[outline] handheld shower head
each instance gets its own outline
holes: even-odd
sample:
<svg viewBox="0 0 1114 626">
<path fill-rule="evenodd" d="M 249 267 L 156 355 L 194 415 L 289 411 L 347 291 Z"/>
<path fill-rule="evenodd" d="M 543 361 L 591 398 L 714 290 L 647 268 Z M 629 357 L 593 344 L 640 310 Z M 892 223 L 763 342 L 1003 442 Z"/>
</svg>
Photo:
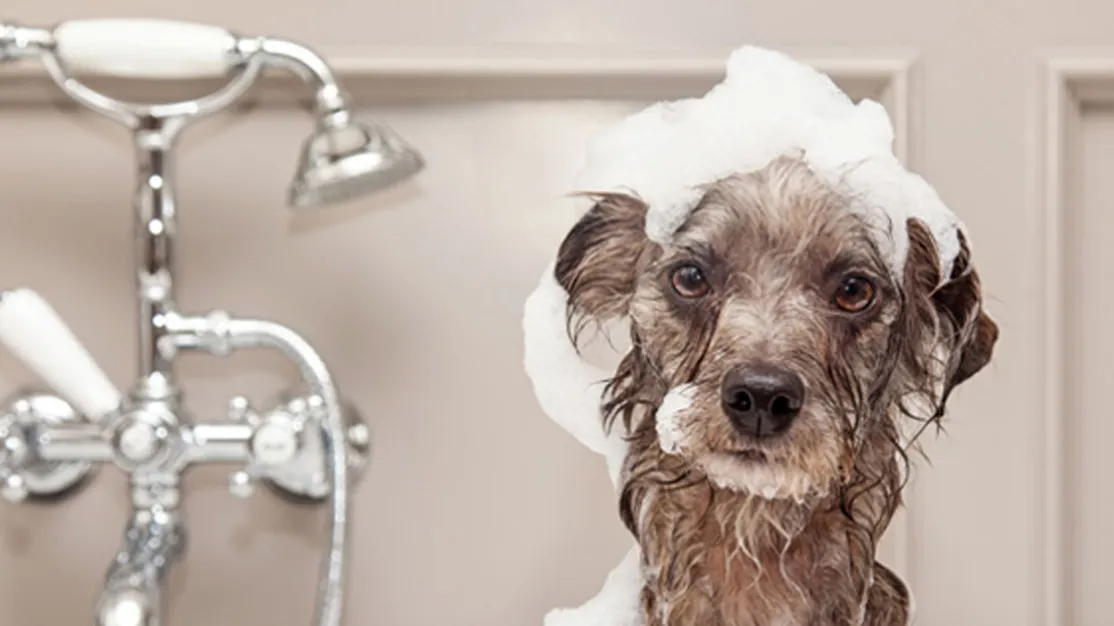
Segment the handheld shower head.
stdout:
<svg viewBox="0 0 1114 626">
<path fill-rule="evenodd" d="M 365 194 L 383 190 L 411 177 L 424 168 L 424 160 L 418 151 L 384 126 L 348 122 L 334 129 L 322 124 L 304 144 L 294 181 L 290 188 L 288 202 L 292 207 L 301 208 L 319 206 L 343 201 Z"/>
</svg>

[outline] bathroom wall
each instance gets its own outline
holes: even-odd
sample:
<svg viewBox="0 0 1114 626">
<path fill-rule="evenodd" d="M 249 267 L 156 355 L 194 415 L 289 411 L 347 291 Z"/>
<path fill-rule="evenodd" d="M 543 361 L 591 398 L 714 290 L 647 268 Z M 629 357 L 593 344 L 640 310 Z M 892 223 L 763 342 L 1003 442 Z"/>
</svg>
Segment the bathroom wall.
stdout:
<svg viewBox="0 0 1114 626">
<path fill-rule="evenodd" d="M 412 184 L 326 212 L 293 214 L 283 207 L 285 190 L 311 119 L 287 101 L 269 97 L 248 116 L 224 115 L 191 131 L 182 143 L 178 172 L 181 213 L 180 304 L 192 312 L 218 307 L 284 322 L 305 334 L 329 361 L 344 391 L 364 410 L 375 435 L 373 464 L 355 496 L 347 623 L 392 626 L 540 624 L 546 610 L 588 600 L 629 545 L 601 462 L 540 414 L 521 368 L 520 307 L 575 215 L 564 197 L 589 132 L 652 99 L 699 92 L 716 80 L 725 52 L 743 41 L 777 46 L 815 61 L 858 97 L 880 97 L 896 117 L 901 151 L 966 221 L 1002 338 L 994 364 L 956 394 L 947 432 L 927 437 L 933 465 L 921 464 L 905 515 L 888 538 L 884 553 L 913 583 L 921 626 L 1101 626 L 1114 608 L 1103 582 L 1114 548 L 1100 522 L 1112 512 L 1105 364 L 1114 339 L 1103 314 L 1113 295 L 1106 272 L 1110 166 L 1114 166 L 1114 48 L 1107 47 L 1114 5 L 1096 0 L 1015 3 L 1006 1 L 906 3 L 879 0 L 667 3 L 652 10 L 638 0 L 519 2 L 513 0 L 283 3 L 198 1 L 178 4 L 112 0 L 95 3 L 7 0 L 4 15 L 32 25 L 76 17 L 143 16 L 194 20 L 300 39 L 327 53 L 360 101 L 362 115 L 385 121 L 424 152 L 430 168 Z M 0 71 L 0 279 L 0 286 L 30 285 L 52 302 L 121 387 L 134 376 L 135 314 L 131 291 L 131 152 L 124 132 L 103 121 L 56 106 L 36 73 Z M 227 468 L 205 467 L 187 477 L 190 548 L 170 582 L 168 626 L 309 624 L 326 510 L 283 503 L 264 490 L 243 502 L 226 493 Z M 0 624 L 88 624 L 104 572 L 120 540 L 126 513 L 125 482 L 115 468 L 105 468 L 90 488 L 56 505 L 0 505 Z M 261 352 L 222 359 L 185 358 L 179 367 L 196 420 L 221 420 L 228 396 L 246 391 L 263 403 L 293 375 L 279 358 Z M 7 392 L 33 380 L 10 357 L 0 356 L 0 390 Z"/>
</svg>

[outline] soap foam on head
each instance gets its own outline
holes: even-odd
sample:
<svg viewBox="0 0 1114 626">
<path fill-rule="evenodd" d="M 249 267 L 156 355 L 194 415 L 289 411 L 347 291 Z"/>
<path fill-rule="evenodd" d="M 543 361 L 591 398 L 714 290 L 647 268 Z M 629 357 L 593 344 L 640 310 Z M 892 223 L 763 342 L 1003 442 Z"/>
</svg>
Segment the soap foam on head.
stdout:
<svg viewBox="0 0 1114 626">
<path fill-rule="evenodd" d="M 946 279 L 958 254 L 961 223 L 920 176 L 906 170 L 893 153 L 894 131 L 885 108 L 873 100 L 852 101 L 828 76 L 782 53 L 749 46 L 735 50 L 728 61 L 724 80 L 704 96 L 654 104 L 610 126 L 590 139 L 585 164 L 573 183 L 577 191 L 628 193 L 647 202 L 646 232 L 650 240 L 664 245 L 682 225 L 703 195 L 700 188 L 730 175 L 758 171 L 780 156 L 799 156 L 817 175 L 848 196 L 852 209 L 876 229 L 876 242 L 895 279 L 900 282 L 908 249 L 906 219 L 915 217 L 923 222 L 935 238 L 941 264 L 941 276 Z"/>
</svg>

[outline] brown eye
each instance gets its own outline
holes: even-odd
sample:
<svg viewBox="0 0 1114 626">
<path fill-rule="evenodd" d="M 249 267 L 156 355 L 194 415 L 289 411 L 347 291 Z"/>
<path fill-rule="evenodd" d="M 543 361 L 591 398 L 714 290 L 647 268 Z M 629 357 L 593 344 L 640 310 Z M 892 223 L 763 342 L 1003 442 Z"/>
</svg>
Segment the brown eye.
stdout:
<svg viewBox="0 0 1114 626">
<path fill-rule="evenodd" d="M 861 276 L 852 275 L 844 277 L 840 283 L 834 298 L 835 305 L 847 312 L 856 313 L 865 310 L 875 301 L 875 286 L 870 280 Z"/>
<path fill-rule="evenodd" d="M 686 298 L 698 298 L 707 294 L 710 290 L 710 286 L 702 269 L 694 265 L 688 264 L 674 269 L 671 275 L 671 286 L 679 296 Z"/>
</svg>

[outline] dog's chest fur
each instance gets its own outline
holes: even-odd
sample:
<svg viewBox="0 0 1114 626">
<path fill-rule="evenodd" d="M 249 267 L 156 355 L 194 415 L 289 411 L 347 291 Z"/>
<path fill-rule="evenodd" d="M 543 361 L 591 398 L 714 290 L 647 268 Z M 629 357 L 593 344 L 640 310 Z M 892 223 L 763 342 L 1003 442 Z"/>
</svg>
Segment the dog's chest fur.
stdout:
<svg viewBox="0 0 1114 626">
<path fill-rule="evenodd" d="M 768 501 L 717 489 L 704 483 L 683 488 L 656 487 L 643 493 L 654 502 L 645 504 L 639 532 L 648 583 L 642 594 L 647 626 L 840 626 L 858 622 L 864 574 L 857 571 L 839 512 L 812 515 L 794 504 Z"/>
</svg>

